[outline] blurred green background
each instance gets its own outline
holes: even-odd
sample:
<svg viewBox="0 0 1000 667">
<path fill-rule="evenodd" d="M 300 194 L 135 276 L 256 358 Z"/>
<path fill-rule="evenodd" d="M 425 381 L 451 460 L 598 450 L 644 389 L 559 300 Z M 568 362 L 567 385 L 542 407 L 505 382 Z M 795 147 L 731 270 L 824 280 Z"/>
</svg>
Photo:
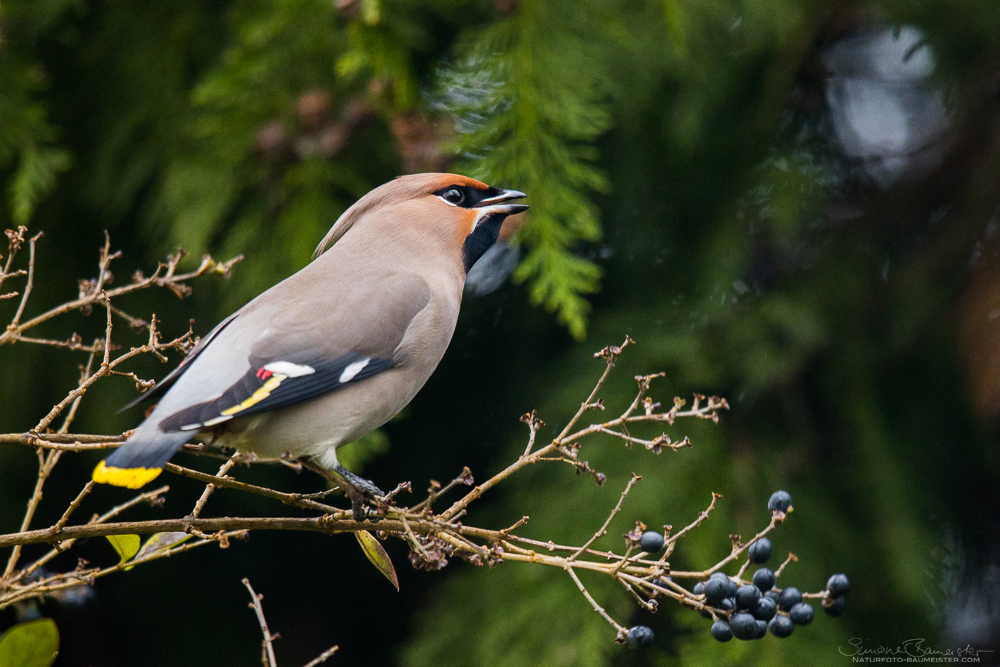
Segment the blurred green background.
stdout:
<svg viewBox="0 0 1000 667">
<path fill-rule="evenodd" d="M 145 318 L 155 311 L 174 336 L 193 318 L 199 335 L 263 289 L 301 267 L 335 218 L 360 195 L 403 172 L 453 170 L 527 192 L 532 209 L 517 239 L 480 276 L 480 295 L 467 297 L 453 343 L 440 368 L 403 416 L 383 428 L 389 451 L 369 456 L 362 472 L 383 487 L 449 479 L 467 464 L 483 480 L 523 450 L 526 431 L 517 416 L 537 407 L 552 438 L 602 371 L 593 351 L 634 337 L 604 396 L 613 411 L 628 404 L 637 374 L 665 371 L 651 395 L 663 401 L 696 392 L 726 396 L 732 407 L 719 425 L 679 423 L 669 434 L 692 437 L 695 447 L 658 456 L 606 439 L 588 444 L 583 455 L 610 480 L 600 489 L 565 466 L 537 467 L 513 478 L 472 510 L 469 523 L 501 528 L 528 514 L 527 536 L 580 544 L 600 525 L 632 471 L 644 476 L 601 546 L 617 548 L 631 523 L 686 525 L 717 491 L 725 496 L 711 519 L 678 546 L 674 568 L 703 568 L 728 554 L 730 532 L 748 536 L 767 523 L 766 498 L 778 487 L 792 492 L 796 512 L 774 537 L 777 553 L 799 555 L 783 582 L 818 591 L 832 572 L 847 572 L 853 584 L 846 617 L 820 617 L 787 640 L 715 643 L 703 618 L 665 603 L 658 615 L 641 612 L 621 588 L 595 577 L 584 581 L 620 622 L 652 626 L 656 645 L 643 653 L 622 648 L 564 573 L 514 563 L 482 571 L 460 561 L 433 575 L 410 569 L 402 543 L 388 543 L 402 580 L 398 595 L 368 566 L 351 537 L 261 533 L 224 551 L 210 548 L 104 579 L 76 605 L 47 601 L 40 612 L 57 620 L 63 639 L 57 665 L 257 664 L 261 639 L 240 579 L 247 575 L 264 601 L 281 665 L 301 665 L 335 642 L 342 648 L 330 665 L 842 665 L 852 636 L 874 648 L 921 636 L 936 650 L 965 645 L 1000 651 L 1000 491 L 997 432 L 1000 403 L 1000 148 L 996 132 L 1000 75 L 1000 4 L 992 0 L 331 0 L 124 2 L 93 0 L 3 0 L 0 17 L 0 224 L 44 230 L 30 315 L 76 296 L 76 279 L 93 277 L 104 229 L 124 255 L 113 267 L 119 285 L 181 246 L 195 254 L 247 255 L 231 280 L 205 279 L 183 303 L 169 294 L 138 296 L 120 305 Z M 19 345 L 0 349 L 0 432 L 26 431 L 74 385 L 81 354 Z M 0 530 L 16 531 L 35 478 L 35 454 L 24 447 L 1 446 Z M 73 430 L 113 434 L 134 426 L 140 415 L 115 413 L 136 391 L 123 377 L 88 392 Z M 55 471 L 34 527 L 56 521 L 100 457 L 68 455 Z M 282 512 L 270 502 L 219 491 L 205 515 Z M 36 332 L 53 337 L 100 335 L 104 317 L 71 314 Z M 304 492 L 321 488 L 317 478 L 256 467 L 239 477 Z M 200 488 L 171 478 L 166 513 L 187 513 Z M 80 510 L 88 514 L 126 499 L 122 489 L 100 488 Z M 117 558 L 105 540 L 90 540 L 76 554 L 98 564 Z M 145 359 L 127 369 L 157 379 L 173 367 Z M 513 275 L 490 293 L 481 285 L 502 277 L 518 258 Z M 183 463 L 214 470 L 212 462 L 180 454 Z M 16 305 L 3 301 L 0 321 L 8 322 Z M 5 610 L 0 630 L 16 622 L 15 610 Z M 164 510 L 144 509 L 135 518 L 164 516 Z M 118 327 L 125 345 L 142 340 Z"/>
</svg>

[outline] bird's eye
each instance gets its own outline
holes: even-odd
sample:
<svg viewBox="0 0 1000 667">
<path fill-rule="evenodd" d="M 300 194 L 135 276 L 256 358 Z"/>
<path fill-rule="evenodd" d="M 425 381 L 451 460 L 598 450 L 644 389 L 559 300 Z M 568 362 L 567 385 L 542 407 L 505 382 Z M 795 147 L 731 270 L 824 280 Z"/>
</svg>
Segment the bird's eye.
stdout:
<svg viewBox="0 0 1000 667">
<path fill-rule="evenodd" d="M 461 205 L 465 199 L 465 193 L 460 189 L 456 187 L 450 187 L 443 193 L 442 197 L 448 202 L 455 205 Z"/>
</svg>

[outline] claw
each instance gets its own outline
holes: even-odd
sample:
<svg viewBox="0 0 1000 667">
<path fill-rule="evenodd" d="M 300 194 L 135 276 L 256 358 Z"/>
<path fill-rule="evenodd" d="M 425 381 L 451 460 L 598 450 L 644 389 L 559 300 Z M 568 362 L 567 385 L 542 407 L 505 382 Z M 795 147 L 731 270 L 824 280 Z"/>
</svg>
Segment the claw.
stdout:
<svg viewBox="0 0 1000 667">
<path fill-rule="evenodd" d="M 355 521 L 361 522 L 367 519 L 373 522 L 380 521 L 382 517 L 376 515 L 382 510 L 385 493 L 370 481 L 361 477 L 338 465 L 334 472 L 336 482 L 344 488 L 352 503 L 352 514 Z M 375 509 L 374 515 L 370 510 Z"/>
<path fill-rule="evenodd" d="M 308 459 L 298 460 L 307 468 L 333 482 L 343 490 L 352 503 L 352 514 L 355 521 L 360 522 L 368 520 L 374 523 L 385 517 L 386 504 L 384 499 L 385 493 L 376 486 L 372 482 L 357 475 L 340 465 L 332 470 L 323 468 Z"/>
</svg>

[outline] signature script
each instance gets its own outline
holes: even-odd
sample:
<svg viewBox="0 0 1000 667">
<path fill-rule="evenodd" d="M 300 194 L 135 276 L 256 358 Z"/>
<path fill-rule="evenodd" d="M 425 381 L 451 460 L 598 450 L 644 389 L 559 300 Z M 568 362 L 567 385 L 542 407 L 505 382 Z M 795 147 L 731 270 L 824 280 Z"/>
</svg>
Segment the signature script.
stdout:
<svg viewBox="0 0 1000 667">
<path fill-rule="evenodd" d="M 934 656 L 947 657 L 965 657 L 978 656 L 980 652 L 989 654 L 991 651 L 981 651 L 968 645 L 956 648 L 948 648 L 941 650 L 925 646 L 926 640 L 922 638 L 908 639 L 893 647 L 881 645 L 873 647 L 864 647 L 862 638 L 853 638 L 847 641 L 852 646 L 848 648 L 842 647 L 837 648 L 841 654 L 848 657 L 863 656 L 897 656 L 920 657 Z"/>
</svg>

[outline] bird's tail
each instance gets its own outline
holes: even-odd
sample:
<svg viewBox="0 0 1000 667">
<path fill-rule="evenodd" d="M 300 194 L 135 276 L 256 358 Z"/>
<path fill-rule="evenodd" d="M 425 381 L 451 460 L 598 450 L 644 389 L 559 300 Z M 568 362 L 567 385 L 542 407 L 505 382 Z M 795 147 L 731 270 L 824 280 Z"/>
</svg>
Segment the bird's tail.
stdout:
<svg viewBox="0 0 1000 667">
<path fill-rule="evenodd" d="M 127 442 L 98 464 L 92 475 L 94 481 L 134 489 L 140 488 L 159 475 L 164 465 L 194 434 L 189 431 L 164 433 L 155 428 L 152 433 L 145 433 L 140 428 Z"/>
</svg>

